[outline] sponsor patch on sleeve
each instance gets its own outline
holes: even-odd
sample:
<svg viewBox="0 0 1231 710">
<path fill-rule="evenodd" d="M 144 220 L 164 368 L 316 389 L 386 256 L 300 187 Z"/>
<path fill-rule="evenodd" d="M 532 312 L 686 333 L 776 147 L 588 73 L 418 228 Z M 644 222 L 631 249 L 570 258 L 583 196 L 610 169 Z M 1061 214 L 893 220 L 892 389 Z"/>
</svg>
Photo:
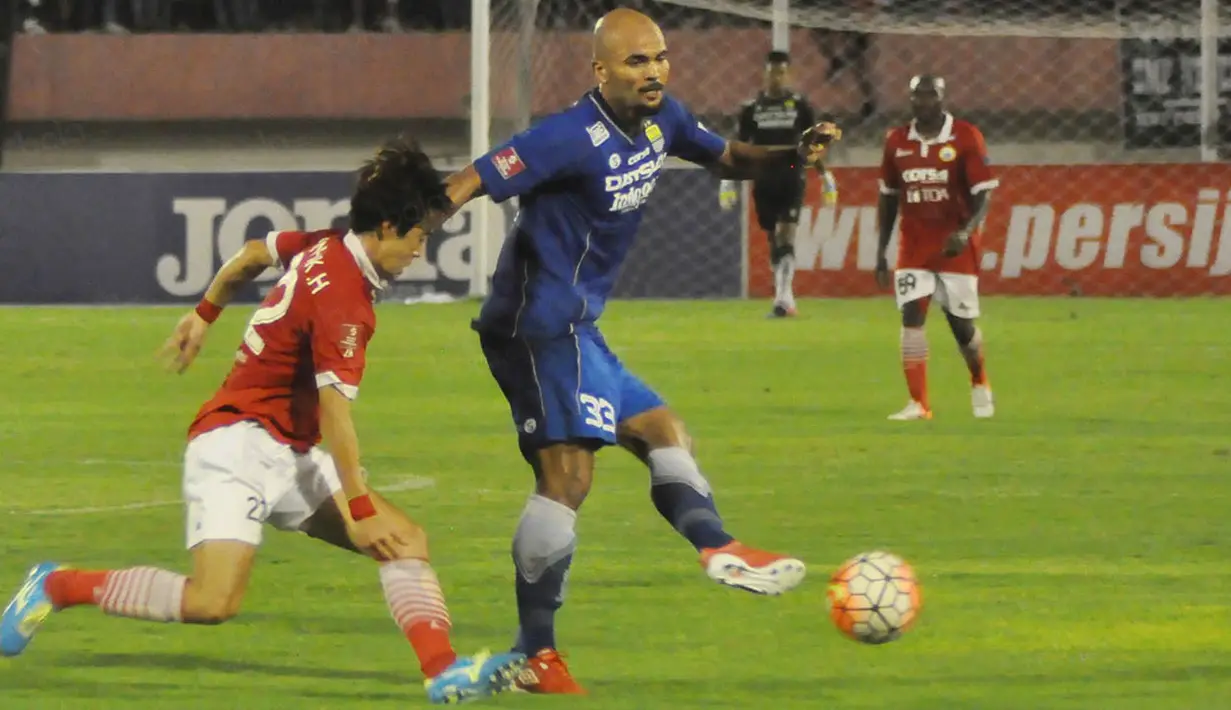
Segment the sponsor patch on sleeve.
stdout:
<svg viewBox="0 0 1231 710">
<path fill-rule="evenodd" d="M 360 329 L 358 325 L 350 324 L 343 324 L 341 327 L 341 337 L 339 341 L 339 348 L 344 358 L 353 358 L 359 346 L 359 333 Z"/>
<path fill-rule="evenodd" d="M 524 171 L 526 166 L 513 146 L 509 146 L 495 153 L 491 159 L 493 164 L 503 179 L 509 179 Z"/>
</svg>

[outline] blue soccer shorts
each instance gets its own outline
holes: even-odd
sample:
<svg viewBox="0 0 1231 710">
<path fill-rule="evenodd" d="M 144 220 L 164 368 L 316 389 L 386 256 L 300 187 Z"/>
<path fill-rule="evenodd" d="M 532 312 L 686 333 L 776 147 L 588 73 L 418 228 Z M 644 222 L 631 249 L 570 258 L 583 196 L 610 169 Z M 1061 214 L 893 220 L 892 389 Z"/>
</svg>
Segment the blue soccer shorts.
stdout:
<svg viewBox="0 0 1231 710">
<path fill-rule="evenodd" d="M 531 340 L 498 336 L 488 333 L 480 333 L 482 349 L 490 370 L 509 404 L 523 456 L 533 464 L 540 449 L 554 443 L 573 442 L 597 448 L 615 444 L 617 427 L 626 420 L 665 404 L 661 397 L 627 369 L 607 346 L 600 332 L 591 328 L 565 337 L 547 340 Z"/>
</svg>

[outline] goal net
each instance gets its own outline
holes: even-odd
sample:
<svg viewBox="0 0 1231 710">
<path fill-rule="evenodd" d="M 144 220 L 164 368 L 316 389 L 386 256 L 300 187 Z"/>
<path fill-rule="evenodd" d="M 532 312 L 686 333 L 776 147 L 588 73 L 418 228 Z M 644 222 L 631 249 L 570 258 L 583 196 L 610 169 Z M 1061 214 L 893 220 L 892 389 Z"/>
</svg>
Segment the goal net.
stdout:
<svg viewBox="0 0 1231 710">
<path fill-rule="evenodd" d="M 481 87 L 491 104 L 486 136 L 493 143 L 572 103 L 592 85 L 590 38 L 594 22 L 617 4 L 642 10 L 663 25 L 672 61 L 669 90 L 713 129 L 733 137 L 738 107 L 760 89 L 766 53 L 777 47 L 790 50 L 794 86 L 819 109 L 836 116 L 846 134 L 829 158 L 842 190 L 838 207 L 821 207 L 819 185 L 810 185 L 797 234 L 796 292 L 804 296 L 865 296 L 877 293 L 871 275 L 876 256 L 876 178 L 885 131 L 909 120 L 908 79 L 924 71 L 946 77 L 950 111 L 982 128 L 1000 182 L 984 234 L 981 289 L 990 294 L 1170 296 L 1231 293 L 1231 172 L 1225 159 L 1231 142 L 1231 9 L 1215 0 L 775 0 L 681 0 L 610 2 L 602 0 L 490 0 L 490 77 Z M 717 179 L 686 164 L 669 164 L 651 197 L 636 248 L 619 280 L 618 297 L 767 297 L 772 289 L 767 243 L 743 191 L 740 207 L 725 212 L 719 207 Z M 496 216 L 488 251 L 475 260 L 489 274 L 505 220 Z"/>
</svg>

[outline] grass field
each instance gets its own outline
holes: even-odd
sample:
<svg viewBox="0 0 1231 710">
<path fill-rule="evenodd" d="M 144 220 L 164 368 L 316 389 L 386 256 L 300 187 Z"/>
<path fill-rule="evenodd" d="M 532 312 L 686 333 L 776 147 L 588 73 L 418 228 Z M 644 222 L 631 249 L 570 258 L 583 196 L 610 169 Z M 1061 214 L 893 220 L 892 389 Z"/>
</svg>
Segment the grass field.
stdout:
<svg viewBox="0 0 1231 710">
<path fill-rule="evenodd" d="M 606 451 L 579 526 L 581 544 L 559 633 L 573 671 L 592 693 L 587 699 L 504 696 L 490 706 L 619 709 L 893 708 L 1006 710 L 1231 708 L 1231 484 L 1225 300 L 1152 301 L 987 299 L 983 326 L 999 413 L 993 421 L 971 419 L 965 370 L 940 319 L 931 327 L 933 422 L 885 422 L 905 402 L 891 301 L 805 301 L 795 322 L 766 322 L 763 303 L 615 303 L 604 318 L 608 341 L 688 420 L 731 530 L 751 543 L 798 554 L 810 564 L 811 578 L 794 594 L 771 600 L 721 588 L 705 579 L 690 548 L 653 512 L 644 471 L 622 452 Z M 164 309 L 0 309 L 0 535 L 0 592 L 6 599 L 30 563 L 47 558 L 83 566 L 153 564 L 186 570 L 179 492 L 183 432 L 196 408 L 221 380 L 250 307 L 236 308 L 219 321 L 203 359 L 183 378 L 160 373 L 151 355 L 181 311 Z M 425 705 L 417 665 L 384 607 L 373 564 L 300 537 L 269 531 L 241 617 L 217 629 L 129 622 L 78 608 L 53 617 L 23 657 L 0 663 L 0 709 L 401 708 Z M 366 461 L 379 487 L 426 475 L 434 487 L 389 493 L 427 526 L 462 650 L 507 647 L 514 629 L 509 538 L 530 485 L 504 404 L 467 326 L 474 304 L 383 308 L 357 415 Z M 915 564 L 924 585 L 925 608 L 918 627 L 896 644 L 865 648 L 838 636 L 826 615 L 825 580 L 844 557 L 876 547 L 897 551 Z"/>
</svg>

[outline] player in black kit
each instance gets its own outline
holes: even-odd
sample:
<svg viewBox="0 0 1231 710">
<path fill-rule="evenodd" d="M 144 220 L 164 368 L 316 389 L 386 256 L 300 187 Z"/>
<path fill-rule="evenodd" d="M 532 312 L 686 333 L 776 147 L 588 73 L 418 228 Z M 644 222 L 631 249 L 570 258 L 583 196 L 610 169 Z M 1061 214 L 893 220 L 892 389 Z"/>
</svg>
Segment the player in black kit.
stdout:
<svg viewBox="0 0 1231 710">
<path fill-rule="evenodd" d="M 804 196 L 805 170 L 800 160 L 791 165 L 783 165 L 781 171 L 754 182 L 752 193 L 757 220 L 769 239 L 775 287 L 772 317 L 793 316 L 796 312 L 792 285 L 795 267 L 794 252 L 795 233 Z M 797 144 L 802 133 L 815 124 L 814 110 L 805 97 L 790 88 L 790 58 L 786 51 L 771 51 L 767 57 L 764 89 L 753 99 L 742 105 L 738 121 L 738 140 L 765 146 L 788 146 Z M 734 182 L 724 180 L 720 190 L 720 201 L 724 208 L 730 208 L 735 202 L 736 187 Z M 827 201 L 836 196 L 831 176 L 823 171 Z"/>
</svg>

